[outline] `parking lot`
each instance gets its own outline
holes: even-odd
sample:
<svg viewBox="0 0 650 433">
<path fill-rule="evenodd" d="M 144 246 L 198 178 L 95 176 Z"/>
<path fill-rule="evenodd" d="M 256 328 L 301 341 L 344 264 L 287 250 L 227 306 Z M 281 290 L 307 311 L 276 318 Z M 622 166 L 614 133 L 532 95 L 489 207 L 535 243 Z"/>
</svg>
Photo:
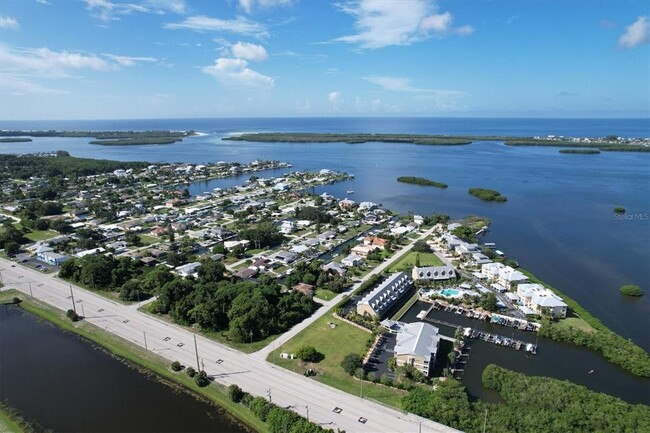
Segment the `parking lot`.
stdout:
<svg viewBox="0 0 650 433">
<path fill-rule="evenodd" d="M 379 342 L 373 351 L 368 361 L 364 366 L 364 370 L 368 373 L 373 372 L 378 378 L 385 374 L 392 379 L 394 375 L 388 368 L 388 360 L 392 358 L 394 353 L 394 349 L 396 344 L 396 335 L 389 333 L 383 333 Z"/>
</svg>

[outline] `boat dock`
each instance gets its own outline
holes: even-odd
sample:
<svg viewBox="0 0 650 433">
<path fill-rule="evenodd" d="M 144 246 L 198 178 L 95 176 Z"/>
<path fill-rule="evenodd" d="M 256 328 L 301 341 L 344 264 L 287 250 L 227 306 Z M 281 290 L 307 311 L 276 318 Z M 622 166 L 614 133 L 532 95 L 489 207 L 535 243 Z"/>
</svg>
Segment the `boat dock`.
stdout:
<svg viewBox="0 0 650 433">
<path fill-rule="evenodd" d="M 519 350 L 523 347 L 528 353 L 536 354 L 537 346 L 523 341 L 512 338 L 477 330 L 469 327 L 464 327 L 445 321 L 428 317 L 429 312 L 432 310 L 435 304 L 434 304 L 427 310 L 422 310 L 417 316 L 418 319 L 432 323 L 437 325 L 441 325 L 456 329 L 459 329 L 463 331 L 463 336 L 468 339 L 479 339 L 500 346 L 514 348 L 515 350 Z"/>
<path fill-rule="evenodd" d="M 472 310 L 435 300 L 433 303 L 431 308 L 427 311 L 426 315 L 433 309 L 449 312 L 466 317 L 484 321 L 503 326 L 515 328 L 522 331 L 535 332 L 539 330 L 540 324 L 495 313 L 491 313 L 483 311 Z"/>
</svg>

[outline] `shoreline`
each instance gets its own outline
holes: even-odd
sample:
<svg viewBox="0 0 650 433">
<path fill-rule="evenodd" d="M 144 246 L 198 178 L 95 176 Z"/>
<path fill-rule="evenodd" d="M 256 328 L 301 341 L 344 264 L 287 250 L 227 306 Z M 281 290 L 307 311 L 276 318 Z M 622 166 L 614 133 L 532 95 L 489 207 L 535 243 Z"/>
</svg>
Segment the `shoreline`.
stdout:
<svg viewBox="0 0 650 433">
<path fill-rule="evenodd" d="M 206 401 L 220 410 L 225 415 L 233 418 L 246 429 L 252 432 L 269 433 L 268 425 L 257 418 L 245 406 L 232 402 L 228 396 L 225 387 L 215 383 L 203 388 L 197 387 L 193 379 L 183 373 L 176 373 L 171 370 L 170 363 L 158 355 L 151 352 L 147 352 L 132 343 L 83 320 L 73 323 L 66 317 L 65 313 L 36 299 L 31 299 L 23 293 L 14 289 L 1 291 L 0 296 L 0 303 L 9 301 L 14 297 L 21 298 L 21 303 L 17 305 L 23 310 L 49 323 L 64 332 L 70 332 L 89 343 L 97 346 L 116 359 L 128 366 L 137 370 L 142 374 L 154 376 L 157 380 L 173 389 L 180 390 L 189 394 L 198 399 Z"/>
</svg>

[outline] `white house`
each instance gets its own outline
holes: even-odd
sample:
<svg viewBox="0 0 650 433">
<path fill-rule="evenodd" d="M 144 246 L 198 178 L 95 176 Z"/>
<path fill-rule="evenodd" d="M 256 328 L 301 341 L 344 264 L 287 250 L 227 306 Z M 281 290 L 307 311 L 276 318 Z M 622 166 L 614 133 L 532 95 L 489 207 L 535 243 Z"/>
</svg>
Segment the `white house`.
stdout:
<svg viewBox="0 0 650 433">
<path fill-rule="evenodd" d="M 197 271 L 201 264 L 200 262 L 192 262 L 175 268 L 175 272 L 182 277 L 195 276 L 197 275 Z"/>
<path fill-rule="evenodd" d="M 391 275 L 357 303 L 357 313 L 362 314 L 369 314 L 372 316 L 380 316 L 388 311 L 393 304 L 413 287 L 413 281 L 403 272 L 398 272 Z"/>
<path fill-rule="evenodd" d="M 65 262 L 70 257 L 62 255 L 52 251 L 45 251 L 38 255 L 38 259 L 48 264 L 58 266 Z"/>
<path fill-rule="evenodd" d="M 362 262 L 362 258 L 358 256 L 355 254 L 351 254 L 341 260 L 341 264 L 348 267 L 356 266 Z"/>
<path fill-rule="evenodd" d="M 519 284 L 517 287 L 517 295 L 522 304 L 527 307 L 540 314 L 546 311 L 552 318 L 566 318 L 567 306 L 562 299 L 551 291 L 540 284 L 534 283 L 528 284 Z"/>
<path fill-rule="evenodd" d="M 437 328 L 429 324 L 420 322 L 403 324 L 397 334 L 394 356 L 398 366 L 403 366 L 408 365 L 413 367 L 422 372 L 425 376 L 429 376 L 431 369 L 434 365 L 440 341 Z"/>
<path fill-rule="evenodd" d="M 288 235 L 292 233 L 296 229 L 296 225 L 295 222 L 286 220 L 281 222 L 280 231 L 283 234 Z"/>
<path fill-rule="evenodd" d="M 414 267 L 412 270 L 412 278 L 415 280 L 423 280 L 440 281 L 452 279 L 456 279 L 456 273 L 454 268 L 450 266 L 433 266 L 429 267 Z"/>
</svg>

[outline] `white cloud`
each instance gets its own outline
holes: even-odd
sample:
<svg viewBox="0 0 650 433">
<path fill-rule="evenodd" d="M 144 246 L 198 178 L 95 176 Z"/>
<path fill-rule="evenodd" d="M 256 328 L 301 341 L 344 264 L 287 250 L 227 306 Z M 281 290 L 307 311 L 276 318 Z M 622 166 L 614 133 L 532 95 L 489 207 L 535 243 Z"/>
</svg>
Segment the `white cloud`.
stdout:
<svg viewBox="0 0 650 433">
<path fill-rule="evenodd" d="M 238 42 L 231 46 L 231 52 L 234 57 L 251 61 L 259 62 L 268 59 L 268 55 L 266 49 L 262 45 L 258 45 L 250 43 Z"/>
<path fill-rule="evenodd" d="M 290 4 L 294 1 L 290 0 L 239 0 L 239 5 L 246 13 L 250 14 L 253 10 L 254 5 L 257 3 L 260 7 L 265 8 L 269 8 L 277 6 L 285 6 Z"/>
<path fill-rule="evenodd" d="M 16 74 L 9 74 L 2 72 L 4 73 L 0 73 L 0 89 L 4 92 L 6 92 L 12 95 L 41 94 L 64 94 L 68 92 L 47 87 Z"/>
<path fill-rule="evenodd" d="M 151 57 L 141 57 L 123 56 L 111 54 L 105 54 L 105 56 L 112 60 L 121 66 L 128 67 L 133 66 L 137 63 L 144 62 L 148 62 L 150 63 L 159 61 L 158 59 Z"/>
<path fill-rule="evenodd" d="M 244 17 L 238 17 L 232 20 L 227 20 L 200 15 L 198 16 L 192 16 L 179 23 L 168 23 L 163 26 L 168 29 L 187 29 L 195 31 L 221 31 L 261 37 L 267 36 L 268 34 L 264 26 L 256 22 L 249 20 Z"/>
<path fill-rule="evenodd" d="M 620 37 L 618 42 L 620 47 L 629 49 L 645 43 L 649 43 L 650 25 L 646 16 L 641 16 L 633 23 L 626 27 L 626 32 Z"/>
<path fill-rule="evenodd" d="M 17 20 L 11 17 L 5 16 L 0 16 L 0 29 L 9 29 L 16 30 L 20 28 L 20 26 Z"/>
<path fill-rule="evenodd" d="M 105 71 L 113 68 L 109 63 L 93 54 L 88 55 L 84 54 L 65 51 L 53 51 L 47 48 L 27 49 L 9 49 L 0 45 L 0 63 L 6 71 L 14 71 L 52 77 L 59 77 L 67 75 L 65 70 L 76 69 L 88 69 L 98 71 Z"/>
<path fill-rule="evenodd" d="M 129 15 L 133 13 L 142 13 L 163 14 L 170 12 L 184 15 L 186 7 L 185 0 L 143 0 L 138 3 L 125 3 L 113 2 L 109 0 L 85 0 L 87 8 L 94 17 L 106 22 L 119 20 L 121 15 Z"/>
<path fill-rule="evenodd" d="M 50 5 L 50 4 L 49 0 L 36 0 L 36 2 L 42 4 L 46 5 Z"/>
<path fill-rule="evenodd" d="M 446 34 L 455 33 L 461 35 L 469 35 L 474 31 L 473 27 L 465 25 L 457 28 L 453 28 L 453 15 L 449 12 L 437 13 L 435 5 L 428 0 L 413 0 L 408 2 L 376 0 L 354 0 L 337 5 L 341 11 L 353 16 L 356 20 L 355 24 L 356 34 L 339 37 L 335 41 L 357 44 L 362 48 L 373 49 L 396 45 L 408 45 L 428 38 L 434 35 L 442 36 Z"/>
<path fill-rule="evenodd" d="M 224 58 L 218 58 L 214 65 L 202 67 L 202 71 L 207 74 L 214 76 L 219 81 L 224 84 L 253 88 L 265 88 L 274 86 L 274 79 L 248 68 L 248 62 L 242 59 Z"/>
<path fill-rule="evenodd" d="M 464 91 L 428 88 L 421 88 L 413 86 L 408 78 L 385 76 L 371 76 L 369 77 L 364 77 L 365 80 L 383 88 L 385 90 L 399 92 L 413 93 L 418 99 L 433 99 L 439 105 L 452 106 L 456 106 L 456 102 L 460 99 L 467 95 Z"/>
<path fill-rule="evenodd" d="M 334 92 L 330 92 L 328 96 L 328 101 L 332 103 L 336 103 L 340 100 L 341 94 L 341 93 L 337 91 L 332 91 Z"/>
</svg>

